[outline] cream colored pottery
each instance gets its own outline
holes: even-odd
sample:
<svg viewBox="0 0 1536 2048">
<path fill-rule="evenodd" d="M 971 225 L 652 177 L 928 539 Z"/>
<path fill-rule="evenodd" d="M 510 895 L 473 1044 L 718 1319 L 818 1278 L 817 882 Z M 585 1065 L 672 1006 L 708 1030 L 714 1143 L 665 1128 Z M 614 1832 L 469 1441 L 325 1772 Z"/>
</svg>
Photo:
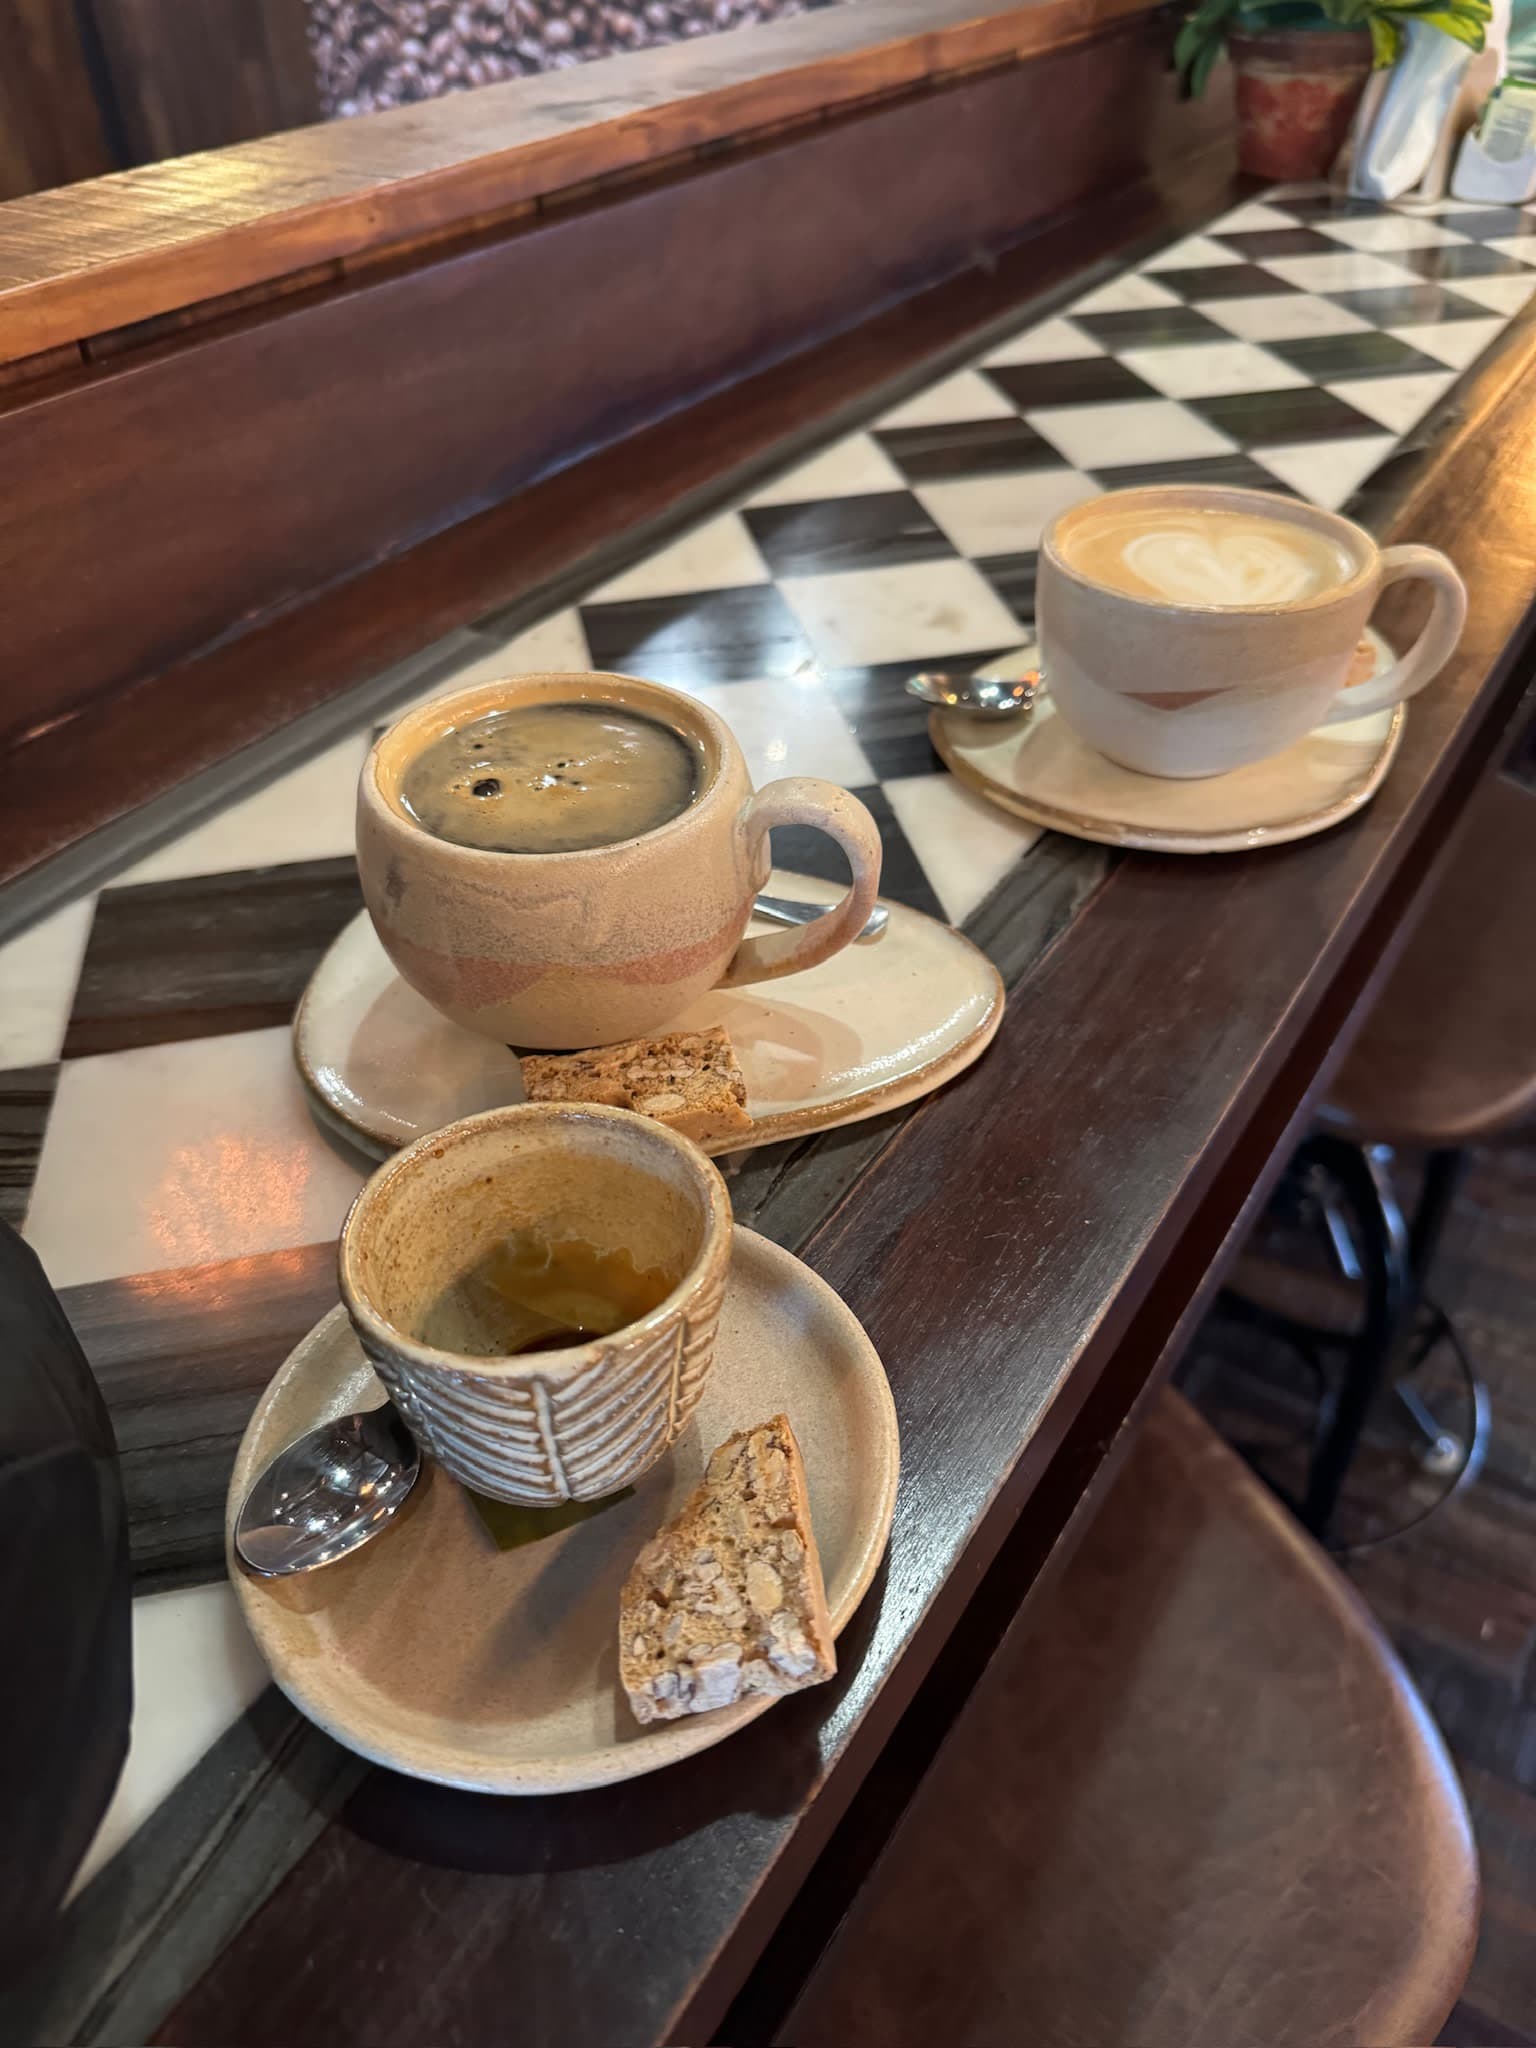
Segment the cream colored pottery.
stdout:
<svg viewBox="0 0 1536 2048">
<path fill-rule="evenodd" d="M 980 1056 L 1002 1020 L 1003 984 L 987 957 L 947 925 L 892 903 L 884 936 L 852 945 L 787 983 L 705 993 L 675 1020 L 682 1030 L 718 1023 L 728 1029 L 744 1074 L 753 1129 L 711 1147 L 721 1152 L 747 1149 L 878 1114 L 929 1093 Z M 425 1003 L 395 972 L 364 915 L 341 932 L 316 970 L 294 1020 L 295 1058 L 317 1109 L 354 1144 L 379 1157 L 462 1115 L 523 1097 L 516 1055 L 458 1029 Z M 769 887 L 783 897 L 832 902 L 837 889 L 803 876 L 775 872 Z"/>
<path fill-rule="evenodd" d="M 1045 530 L 1039 558 L 1037 617 L 1042 664 L 1056 712 L 1080 738 L 1123 767 L 1163 778 L 1194 778 L 1222 774 L 1285 752 L 1317 728 L 1388 710 L 1425 687 L 1453 652 L 1466 619 L 1466 590 L 1450 561 L 1435 550 L 1416 546 L 1377 547 L 1371 536 L 1348 519 L 1284 496 L 1227 487 L 1167 486 L 1112 493 L 1064 512 Z M 1064 554 L 1075 528 L 1098 515 L 1112 499 L 1131 507 L 1257 514 L 1327 535 L 1342 545 L 1358 566 L 1348 580 L 1304 598 L 1248 607 L 1163 602 L 1110 587 L 1069 566 Z M 1414 646 L 1383 674 L 1349 686 L 1350 663 L 1382 588 L 1410 577 L 1430 582 L 1433 601 L 1429 621 Z"/>
<path fill-rule="evenodd" d="M 1315 732 L 1283 753 L 1219 776 L 1190 780 L 1150 777 L 1118 766 L 1081 740 L 1056 711 L 1048 688 L 1027 720 L 1012 728 L 945 711 L 932 713 L 929 730 L 936 750 L 957 778 L 1013 815 L 1075 837 L 1138 850 L 1192 854 L 1248 851 L 1311 836 L 1351 818 L 1378 791 L 1395 757 L 1407 712 L 1402 706 Z M 1038 665 L 1038 651 L 1032 647 L 990 667 L 988 673 L 1022 675 Z M 1395 657 L 1373 631 L 1365 637 L 1374 670 L 1384 673 Z"/>
<path fill-rule="evenodd" d="M 674 1442 L 700 1399 L 712 1355 L 731 1246 L 731 1204 L 719 1172 L 697 1148 L 661 1125 L 623 1110 L 560 1104 L 521 1105 L 486 1111 L 431 1133 L 378 1169 L 357 1196 L 341 1233 L 339 1266 L 342 1297 L 364 1349 L 421 1444 L 452 1476 L 496 1499 L 535 1505 L 601 1499 L 639 1478 Z M 658 1307 L 609 1336 L 569 1347 L 498 1358 L 442 1350 L 420 1339 L 422 1313 L 455 1281 L 513 1232 L 526 1229 L 632 1254 L 636 1267 L 677 1273 L 677 1283 Z"/>
<path fill-rule="evenodd" d="M 616 1636 L 620 1588 L 642 1544 L 683 1504 L 717 1443 L 781 1410 L 790 1416 L 806 1460 L 811 1508 L 835 1631 L 842 1631 L 873 1578 L 888 1539 L 896 1491 L 899 1440 L 892 1397 L 876 1352 L 847 1306 L 791 1254 L 738 1227 L 713 1371 L 684 1434 L 628 1498 L 542 1541 L 499 1552 L 461 1488 L 432 1466 L 391 1531 L 354 1555 L 304 1578 L 257 1580 L 229 1562 L 244 1617 L 278 1684 L 298 1708 L 351 1750 L 400 1772 L 477 1791 L 531 1794 L 576 1790 L 641 1775 L 715 1744 L 775 1704 L 765 1699 L 643 1730 L 633 1720 L 618 1683 Z M 317 1423 L 372 1403 L 381 1391 L 339 1308 L 302 1340 L 270 1384 L 247 1428 L 230 1482 L 230 1517 L 262 1464 Z"/>
<path fill-rule="evenodd" d="M 722 719 L 682 693 L 634 678 L 586 673 L 509 677 L 454 692 L 409 711 L 379 738 L 361 771 L 356 850 L 364 898 L 386 951 L 403 978 L 454 1023 L 489 1039 L 530 1049 L 585 1049 L 668 1027 L 705 990 L 768 980 L 812 966 L 855 939 L 876 899 L 881 859 L 879 832 L 864 806 L 846 791 L 813 778 L 786 778 L 754 794 L 741 751 Z M 511 854 L 463 847 L 435 838 L 410 818 L 399 803 L 403 775 L 422 750 L 447 732 L 494 711 L 522 704 L 597 702 L 636 710 L 697 740 L 705 757 L 704 788 L 688 810 L 649 833 L 616 845 L 563 853 Z M 853 882 L 827 916 L 801 929 L 744 938 L 752 901 L 768 874 L 770 827 L 806 824 L 829 833 L 847 854 Z"/>
</svg>

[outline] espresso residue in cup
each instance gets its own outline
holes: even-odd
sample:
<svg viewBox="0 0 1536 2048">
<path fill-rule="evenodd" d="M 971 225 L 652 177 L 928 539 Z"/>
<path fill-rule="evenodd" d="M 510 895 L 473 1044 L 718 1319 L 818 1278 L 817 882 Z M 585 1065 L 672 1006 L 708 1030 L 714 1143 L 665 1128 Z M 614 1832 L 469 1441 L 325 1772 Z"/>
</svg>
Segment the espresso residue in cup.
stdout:
<svg viewBox="0 0 1536 2048">
<path fill-rule="evenodd" d="M 433 1348 L 478 1357 L 503 1357 L 561 1348 L 609 1336 L 654 1310 L 678 1283 L 682 1275 L 659 1267 L 641 1268 L 627 1249 L 606 1249 L 580 1238 L 547 1239 L 530 1230 L 518 1230 L 491 1247 L 464 1274 L 444 1288 L 422 1314 L 415 1335 Z"/>
<path fill-rule="evenodd" d="M 572 703 L 514 706 L 487 714 L 436 739 L 408 765 L 399 798 L 406 812 L 435 837 L 466 847 L 511 853 L 561 853 L 611 845 L 642 835 L 678 816 L 696 800 L 703 782 L 703 750 L 688 737 L 651 718 L 616 705 Z"/>
</svg>

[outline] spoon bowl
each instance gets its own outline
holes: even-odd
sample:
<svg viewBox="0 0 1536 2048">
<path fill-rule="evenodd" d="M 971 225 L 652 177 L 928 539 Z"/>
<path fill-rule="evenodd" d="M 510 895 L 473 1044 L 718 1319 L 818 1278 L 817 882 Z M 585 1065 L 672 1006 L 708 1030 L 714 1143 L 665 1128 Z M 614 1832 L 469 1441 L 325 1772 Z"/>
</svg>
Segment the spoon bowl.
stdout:
<svg viewBox="0 0 1536 2048">
<path fill-rule="evenodd" d="M 279 1453 L 252 1484 L 235 1522 L 234 1546 L 242 1561 L 259 1576 L 276 1577 L 317 1569 L 353 1552 L 389 1526 L 415 1485 L 421 1470 L 421 1452 L 394 1403 L 388 1400 L 379 1406 L 337 1419 L 307 1433 Z"/>
<path fill-rule="evenodd" d="M 1043 683 L 1037 668 L 1012 677 L 983 674 L 960 676 L 925 670 L 908 678 L 904 687 L 909 695 L 936 708 L 961 711 L 978 717 L 1000 719 L 1019 717 L 1032 711 Z"/>
</svg>

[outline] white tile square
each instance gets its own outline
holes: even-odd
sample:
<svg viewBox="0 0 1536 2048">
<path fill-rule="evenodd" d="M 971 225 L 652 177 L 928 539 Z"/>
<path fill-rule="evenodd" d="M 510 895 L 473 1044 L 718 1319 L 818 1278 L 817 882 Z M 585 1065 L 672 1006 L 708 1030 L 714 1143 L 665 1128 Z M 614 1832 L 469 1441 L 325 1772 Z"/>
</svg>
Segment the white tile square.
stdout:
<svg viewBox="0 0 1536 2048">
<path fill-rule="evenodd" d="M 1183 303 L 1172 291 L 1149 278 L 1133 273 L 1128 273 L 1093 290 L 1075 303 L 1071 313 L 1103 313 L 1145 310 L 1179 305 Z"/>
<path fill-rule="evenodd" d="M 1069 463 L 1081 470 L 1197 458 L 1230 453 L 1236 444 L 1191 412 L 1169 399 L 1148 399 L 1040 409 L 1026 415 L 1028 423 L 1062 453 Z"/>
<path fill-rule="evenodd" d="M 1520 311 L 1536 289 L 1536 269 L 1515 275 L 1447 280 L 1447 288 L 1457 296 L 1470 300 L 1494 312 L 1510 316 Z"/>
<path fill-rule="evenodd" d="M 31 1067 L 55 1061 L 62 1047 L 97 898 L 92 893 L 48 916 L 0 947 L 0 1069 Z"/>
<path fill-rule="evenodd" d="M 1536 265 L 1536 236 L 1517 236 L 1494 238 L 1482 245 L 1528 265 Z"/>
<path fill-rule="evenodd" d="M 365 1174 L 321 1137 L 294 1073 L 290 1030 L 285 1027 L 161 1044 L 65 1062 L 46 1131 L 25 1230 L 56 1287 L 333 1240 Z"/>
<path fill-rule="evenodd" d="M 1143 273 L 1153 275 L 1162 270 L 1237 264 L 1244 260 L 1237 252 L 1207 236 L 1195 235 L 1184 239 L 1161 251 L 1142 266 Z"/>
<path fill-rule="evenodd" d="M 510 676 L 542 672 L 573 673 L 591 670 L 591 658 L 578 612 L 570 607 L 499 643 L 479 635 L 485 651 L 438 679 L 429 689 L 385 714 L 391 721 L 407 710 L 464 688 Z M 370 720 L 370 731 L 381 719 Z"/>
<path fill-rule="evenodd" d="M 1415 249 L 1464 242 L 1467 238 L 1432 220 L 1405 214 L 1385 214 L 1335 220 L 1320 220 L 1313 224 L 1323 234 L 1349 248 L 1363 252 L 1379 252 Z"/>
<path fill-rule="evenodd" d="M 1127 350 L 1120 359 L 1143 380 L 1173 398 L 1198 398 L 1292 388 L 1308 384 L 1310 380 L 1276 355 L 1251 343 L 1236 340 Z"/>
<path fill-rule="evenodd" d="M 1263 202 L 1247 202 L 1233 209 L 1216 221 L 1207 232 L 1211 234 L 1249 232 L 1275 228 L 1296 228 L 1297 222 L 1291 215 Z"/>
<path fill-rule="evenodd" d="M 697 527 L 589 592 L 584 602 L 609 603 L 761 584 L 771 581 L 768 570 L 739 512 L 728 512 Z"/>
<path fill-rule="evenodd" d="M 822 664 L 828 667 L 862 666 L 1012 645 L 1022 637 L 1018 622 L 975 568 L 963 561 L 939 561 L 853 572 L 780 579 L 779 587 L 804 628 Z"/>
<path fill-rule="evenodd" d="M 1507 323 L 1502 318 L 1490 317 L 1485 319 L 1462 319 L 1391 327 L 1387 331 L 1404 342 L 1454 369 L 1463 369 L 1477 359 L 1504 331 Z"/>
<path fill-rule="evenodd" d="M 1385 435 L 1256 448 L 1251 451 L 1255 460 L 1310 501 L 1326 509 L 1337 510 L 1346 503 L 1355 491 L 1398 446 L 1395 435 Z"/>
<path fill-rule="evenodd" d="M 1337 252 L 1267 259 L 1261 266 L 1269 272 L 1306 292 L 1335 292 L 1404 287 L 1423 281 L 1415 273 L 1381 256 L 1344 249 Z"/>
<path fill-rule="evenodd" d="M 71 1886 L 71 1897 L 122 1847 L 225 1730 L 252 1704 L 268 1683 L 267 1667 L 244 1624 L 233 1589 L 222 1583 L 142 1596 L 132 1602 L 133 1706 L 128 1754 L 106 1813 Z"/>
<path fill-rule="evenodd" d="M 983 366 L 1000 366 L 1083 359 L 1105 354 L 1102 345 L 1070 321 L 1063 318 L 1052 318 L 1032 327 L 987 351 L 979 360 Z"/>
<path fill-rule="evenodd" d="M 1401 436 L 1414 426 L 1455 381 L 1455 373 L 1450 370 L 1353 379 L 1330 384 L 1324 387 L 1375 421 Z"/>
<path fill-rule="evenodd" d="M 1369 323 L 1357 315 L 1322 298 L 1299 294 L 1271 294 L 1203 302 L 1201 312 L 1242 339 L 1260 343 L 1369 331 Z"/>
<path fill-rule="evenodd" d="M 816 502 L 828 498 L 881 493 L 906 488 L 900 473 L 874 440 L 866 433 L 855 433 L 841 439 L 754 492 L 747 502 L 755 506 Z"/>
<path fill-rule="evenodd" d="M 354 851 L 357 780 L 370 746 L 367 734 L 358 732 L 247 796 L 235 801 L 114 878 L 116 883 L 159 881 L 346 855 Z"/>
<path fill-rule="evenodd" d="M 973 478 L 914 487 L 922 506 L 963 553 L 975 558 L 1037 549 L 1042 531 L 1058 513 L 1099 493 L 1100 486 L 1076 469 L 1061 468 Z"/>
<path fill-rule="evenodd" d="M 1012 817 L 967 788 L 949 773 L 888 780 L 882 787 L 950 922 L 961 924 L 1042 835 L 1041 828 Z"/>
<path fill-rule="evenodd" d="M 966 369 L 946 378 L 901 403 L 880 418 L 880 429 L 935 425 L 1014 416 L 1015 409 L 994 384 L 974 369 Z"/>
<path fill-rule="evenodd" d="M 727 723 L 742 748 L 755 787 L 788 775 L 820 776 L 846 787 L 864 786 L 878 780 L 851 729 L 818 671 L 809 670 L 784 677 L 711 686 L 685 686 L 688 694 L 715 711 Z"/>
</svg>

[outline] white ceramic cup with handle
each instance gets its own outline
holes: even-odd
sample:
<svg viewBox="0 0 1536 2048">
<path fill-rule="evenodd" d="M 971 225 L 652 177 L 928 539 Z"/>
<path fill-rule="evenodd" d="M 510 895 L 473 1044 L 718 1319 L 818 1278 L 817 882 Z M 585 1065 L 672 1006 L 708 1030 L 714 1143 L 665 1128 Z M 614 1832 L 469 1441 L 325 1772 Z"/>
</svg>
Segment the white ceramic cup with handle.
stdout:
<svg viewBox="0 0 1536 2048">
<path fill-rule="evenodd" d="M 1441 552 L 1415 544 L 1380 548 L 1364 529 L 1340 515 L 1279 495 L 1233 487 L 1170 485 L 1108 493 L 1059 514 L 1044 534 L 1039 560 L 1037 616 L 1043 672 L 1059 714 L 1082 739 L 1120 765 L 1151 775 L 1188 779 L 1218 774 L 1282 752 L 1319 726 L 1355 719 L 1403 702 L 1429 683 L 1454 650 L 1465 624 L 1467 597 L 1460 575 Z M 1351 680 L 1362 637 L 1383 588 L 1414 577 L 1432 586 L 1431 616 L 1413 646 L 1381 674 Z"/>
</svg>

